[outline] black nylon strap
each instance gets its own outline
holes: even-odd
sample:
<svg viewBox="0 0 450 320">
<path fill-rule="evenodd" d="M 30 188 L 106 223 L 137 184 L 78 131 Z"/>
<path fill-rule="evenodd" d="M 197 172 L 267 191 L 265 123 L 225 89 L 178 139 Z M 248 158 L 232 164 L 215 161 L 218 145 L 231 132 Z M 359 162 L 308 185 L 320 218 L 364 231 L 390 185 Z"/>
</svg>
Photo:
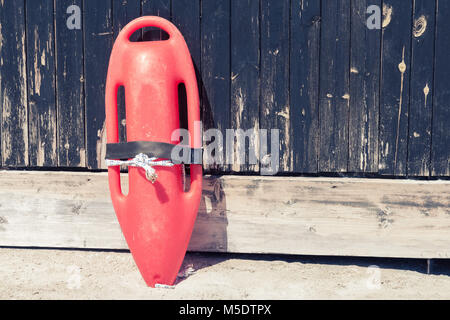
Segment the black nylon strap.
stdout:
<svg viewBox="0 0 450 320">
<path fill-rule="evenodd" d="M 202 164 L 202 149 L 198 148 L 191 148 L 186 145 L 177 145 L 168 143 L 151 141 L 132 141 L 130 142 L 108 143 L 106 147 L 106 159 L 116 159 L 125 160 L 133 158 L 138 154 L 141 153 L 145 154 L 150 157 L 155 157 L 161 159 L 171 159 L 173 163 Z M 180 157 L 184 156 L 186 152 L 190 153 L 189 162 L 181 161 L 172 159 L 172 150 L 176 147 L 178 148 L 177 153 Z"/>
</svg>

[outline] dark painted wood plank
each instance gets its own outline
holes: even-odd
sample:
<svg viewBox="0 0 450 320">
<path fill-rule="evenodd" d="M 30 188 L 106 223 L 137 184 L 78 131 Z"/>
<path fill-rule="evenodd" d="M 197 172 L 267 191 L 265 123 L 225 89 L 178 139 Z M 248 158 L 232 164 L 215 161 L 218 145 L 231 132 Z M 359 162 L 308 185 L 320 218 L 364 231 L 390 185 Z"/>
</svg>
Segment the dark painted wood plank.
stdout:
<svg viewBox="0 0 450 320">
<path fill-rule="evenodd" d="M 198 88 L 199 90 L 199 96 L 201 100 L 202 85 L 201 74 L 201 48 L 200 25 L 200 0 L 177 0 L 172 2 L 172 21 L 181 32 L 188 46 L 191 56 L 196 74 Z M 184 85 L 179 87 L 178 95 L 180 118 L 180 128 L 188 129 L 187 103 L 187 99 Z"/>
<path fill-rule="evenodd" d="M 56 86 L 57 116 L 58 156 L 58 162 L 60 167 L 86 167 L 85 130 L 84 72 L 83 67 L 84 56 L 83 47 L 83 30 L 75 28 L 71 29 L 67 28 L 67 19 L 77 12 L 71 11 L 67 12 L 68 6 L 75 5 L 82 9 L 82 0 L 59 0 L 55 1 L 56 59 Z"/>
<path fill-rule="evenodd" d="M 28 81 L 28 99 L 29 157 L 29 166 L 47 166 L 45 167 L 57 166 L 57 133 L 56 135 L 57 116 L 55 90 L 55 42 L 54 38 L 55 34 L 53 14 L 53 0 L 43 0 L 41 1 L 26 1 L 27 55 Z"/>
<path fill-rule="evenodd" d="M 381 39 L 381 30 L 377 29 L 369 29 L 367 25 L 368 14 L 366 9 L 371 5 L 376 5 L 381 9 L 381 0 L 376 1 L 368 0 L 352 0 L 351 9 L 351 43 L 350 78 L 350 99 L 349 122 L 349 149 L 348 172 L 378 172 L 378 131 L 379 109 L 380 69 Z"/>
<path fill-rule="evenodd" d="M 435 73 L 433 113 L 432 128 L 432 143 L 431 166 L 431 176 L 450 176 L 450 127 L 449 123 L 450 115 L 450 88 L 449 84 L 450 66 L 449 60 L 450 54 L 450 1 L 438 0 L 437 9 L 437 15 L 435 47 Z"/>
<path fill-rule="evenodd" d="M 117 0 L 113 0 L 113 39 L 115 40 L 123 27 L 128 23 L 141 15 L 141 5 L 140 1 Z M 122 87 L 118 89 L 117 98 L 118 109 L 119 131 L 119 141 L 126 141 L 126 127 L 125 104 L 125 97 L 124 88 Z M 130 38 L 131 41 L 138 41 L 140 37 L 138 33 L 134 33 Z"/>
<path fill-rule="evenodd" d="M 25 20 L 25 8 L 24 1 L 1 1 L 0 6 L 0 98 L 2 108 L 1 139 L 1 153 L 3 166 L 19 167 L 28 165 L 28 144 L 27 99 L 26 53 Z"/>
<path fill-rule="evenodd" d="M 380 104 L 379 147 L 379 173 L 389 175 L 405 175 L 407 162 L 408 124 L 408 113 L 410 92 L 409 88 L 410 80 L 411 43 L 412 13 L 412 1 L 396 0 L 384 0 L 383 5 L 383 13 L 384 11 L 382 34 L 382 74 Z"/>
<path fill-rule="evenodd" d="M 204 154 L 204 168 L 211 171 L 218 170 L 222 172 L 227 171 L 228 166 L 224 165 L 226 145 L 225 140 L 226 130 L 230 125 L 230 0 L 211 0 L 207 1 L 201 1 L 201 10 L 202 14 L 201 19 L 201 70 L 203 82 L 202 91 L 202 100 L 201 113 L 203 124 L 203 128 L 205 131 L 211 128 L 219 129 L 223 137 L 222 147 L 216 148 L 217 153 L 215 157 L 218 163 L 211 163 L 211 157 L 208 157 L 208 148 Z M 206 145 L 210 145 L 210 149 L 215 146 L 206 141 Z"/>
<path fill-rule="evenodd" d="M 197 73 L 200 69 L 201 46 L 200 37 L 200 0 L 174 0 L 172 3 L 172 22 L 175 24 L 182 34 L 188 46 Z"/>
<path fill-rule="evenodd" d="M 408 154 L 408 176 L 429 176 L 430 168 L 431 138 L 432 100 L 434 87 L 433 82 L 435 22 L 435 1 L 425 0 L 416 0 L 414 2 L 412 44 L 410 96 L 409 127 Z"/>
<path fill-rule="evenodd" d="M 290 45 L 291 49 L 290 56 L 290 120 L 292 128 L 293 171 L 299 173 L 316 173 L 318 168 L 319 117 L 318 108 L 319 86 L 320 29 L 320 1 L 314 0 L 292 1 L 291 14 Z"/>
<path fill-rule="evenodd" d="M 259 47 L 260 30 L 259 23 L 259 0 L 231 1 L 231 109 L 230 128 L 235 130 L 235 138 L 227 140 L 233 144 L 234 155 L 233 159 L 229 159 L 232 164 L 230 169 L 235 172 L 259 172 L 259 165 L 257 161 L 259 157 L 258 149 L 259 143 L 259 120 L 260 74 Z"/>
<path fill-rule="evenodd" d="M 85 0 L 83 4 L 84 24 L 84 59 L 85 81 L 86 134 L 87 160 L 87 167 L 93 169 L 102 168 L 106 168 L 104 159 L 106 148 L 105 112 L 104 109 L 104 93 L 108 64 L 112 46 L 112 37 L 113 35 L 111 13 L 111 1 L 99 1 Z"/>
<path fill-rule="evenodd" d="M 159 16 L 164 18 L 170 20 L 171 14 L 171 0 L 142 0 L 142 15 L 148 15 Z M 167 36 L 162 31 L 156 28 L 143 28 L 143 41 L 167 39 Z"/>
<path fill-rule="evenodd" d="M 289 39 L 290 1 L 286 0 L 275 1 L 263 0 L 261 2 L 261 95 L 260 118 L 260 128 L 269 130 L 274 129 L 279 129 L 279 172 L 292 172 L 292 148 L 290 118 L 289 93 Z M 270 146 L 270 139 L 266 142 Z"/>
<path fill-rule="evenodd" d="M 350 58 L 350 0 L 339 0 L 337 1 L 328 1 L 322 5 L 322 12 L 321 39 L 320 46 L 321 50 L 320 59 L 320 95 L 319 97 L 320 119 L 319 172 L 343 172 L 347 171 L 348 152 L 348 122 L 350 98 L 349 88 Z"/>
</svg>

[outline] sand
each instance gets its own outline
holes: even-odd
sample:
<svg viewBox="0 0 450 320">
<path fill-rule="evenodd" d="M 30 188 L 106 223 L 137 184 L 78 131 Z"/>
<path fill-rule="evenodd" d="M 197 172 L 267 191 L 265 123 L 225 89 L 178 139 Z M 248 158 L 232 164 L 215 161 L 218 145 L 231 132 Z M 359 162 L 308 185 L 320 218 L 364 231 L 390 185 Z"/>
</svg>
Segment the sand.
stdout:
<svg viewBox="0 0 450 320">
<path fill-rule="evenodd" d="M 0 299 L 450 299 L 450 260 L 433 260 L 431 274 L 427 274 L 427 260 L 326 257 L 268 255 L 187 253 L 175 288 L 148 288 L 142 279 L 129 252 L 35 249 L 0 248 Z"/>
</svg>

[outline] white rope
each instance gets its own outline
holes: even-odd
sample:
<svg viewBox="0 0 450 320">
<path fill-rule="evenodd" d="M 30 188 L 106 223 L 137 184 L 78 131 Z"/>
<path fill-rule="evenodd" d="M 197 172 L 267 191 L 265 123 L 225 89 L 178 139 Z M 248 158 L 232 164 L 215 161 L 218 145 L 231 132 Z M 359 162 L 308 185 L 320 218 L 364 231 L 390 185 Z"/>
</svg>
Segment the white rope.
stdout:
<svg viewBox="0 0 450 320">
<path fill-rule="evenodd" d="M 124 161 L 120 160 L 114 160 L 106 159 L 106 166 L 116 166 L 125 165 L 143 168 L 145 170 L 147 179 L 153 183 L 156 181 L 157 177 L 156 170 L 152 167 L 156 166 L 160 166 L 171 167 L 174 165 L 170 160 L 164 160 L 156 161 L 157 158 L 153 157 L 149 157 L 142 153 L 140 153 L 132 159 Z"/>
</svg>

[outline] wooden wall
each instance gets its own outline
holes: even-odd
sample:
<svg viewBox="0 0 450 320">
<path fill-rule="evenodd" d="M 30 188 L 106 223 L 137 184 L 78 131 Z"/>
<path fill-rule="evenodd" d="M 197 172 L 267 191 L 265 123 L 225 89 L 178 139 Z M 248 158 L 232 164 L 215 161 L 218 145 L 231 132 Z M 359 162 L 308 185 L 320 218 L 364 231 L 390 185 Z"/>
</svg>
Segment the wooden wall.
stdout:
<svg viewBox="0 0 450 320">
<path fill-rule="evenodd" d="M 104 168 L 105 137 L 104 114 L 104 88 L 109 56 L 114 39 L 126 23 L 141 15 L 158 15 L 169 19 L 177 25 L 185 37 L 198 73 L 204 128 L 280 129 L 280 173 L 351 173 L 393 176 L 450 176 L 450 89 L 448 77 L 450 73 L 450 2 L 445 0 L 135 0 L 7 0 L 0 3 L 0 87 L 1 115 L 1 167 L 78 167 L 92 169 Z M 367 6 L 374 4 L 382 8 L 382 29 L 367 29 Z M 68 8 L 72 3 L 83 9 L 81 30 L 67 28 Z M 259 165 L 208 166 L 212 172 L 259 172 Z"/>
</svg>

